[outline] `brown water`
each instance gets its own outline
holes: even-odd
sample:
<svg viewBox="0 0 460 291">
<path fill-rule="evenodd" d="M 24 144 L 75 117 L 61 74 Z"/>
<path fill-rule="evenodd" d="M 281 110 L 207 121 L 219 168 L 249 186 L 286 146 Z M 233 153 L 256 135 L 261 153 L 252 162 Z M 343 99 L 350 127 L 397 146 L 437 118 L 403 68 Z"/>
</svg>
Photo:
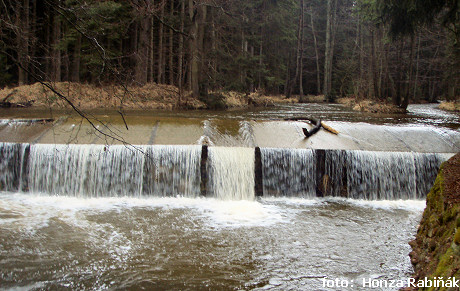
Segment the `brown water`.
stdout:
<svg viewBox="0 0 460 291">
<path fill-rule="evenodd" d="M 435 105 L 410 105 L 408 114 L 387 115 L 383 114 L 379 115 L 353 112 L 339 105 L 321 104 L 296 104 L 294 105 L 281 105 L 271 108 L 214 112 L 210 111 L 127 111 L 124 116 L 126 124 L 119 113 L 111 111 L 93 111 L 89 113 L 93 126 L 71 111 L 15 110 L 1 110 L 0 115 L 3 119 L 0 125 L 0 141 L 54 144 L 56 143 L 99 144 L 158 144 L 181 145 L 204 144 L 220 146 L 235 146 L 285 148 L 338 149 L 380 151 L 404 151 L 454 153 L 460 151 L 460 118 L 458 114 L 445 112 L 435 108 Z M 339 131 L 339 135 L 335 135 L 323 130 L 306 140 L 301 128 L 312 128 L 312 125 L 304 122 L 282 121 L 286 118 L 306 117 L 320 118 L 328 125 Z M 17 122 L 17 118 L 53 118 L 57 121 L 53 124 Z"/>
<path fill-rule="evenodd" d="M 408 243 L 414 236 L 426 201 L 412 200 L 375 201 L 332 198 L 267 198 L 246 199 L 255 193 L 240 193 L 243 200 L 175 197 L 174 187 L 166 185 L 161 189 L 168 198 L 134 196 L 128 193 L 139 177 L 145 165 L 129 169 L 123 155 L 112 155 L 118 151 L 129 151 L 122 147 L 96 146 L 55 146 L 46 144 L 119 144 L 121 139 L 132 144 L 175 145 L 208 145 L 273 148 L 326 148 L 351 150 L 452 153 L 460 151 L 459 115 L 439 111 L 431 105 L 413 105 L 405 115 L 370 115 L 348 111 L 339 105 L 303 104 L 253 110 L 216 112 L 201 111 L 149 112 L 132 111 L 126 112 L 127 129 L 120 115 L 114 112 L 95 111 L 91 113 L 100 133 L 70 111 L 0 110 L 0 142 L 22 142 L 34 144 L 32 154 L 36 155 L 29 179 L 30 192 L 18 193 L 14 190 L 0 192 L 0 290 L 103 290 L 107 289 L 208 290 L 339 290 L 322 285 L 324 278 L 345 280 L 354 286 L 346 290 L 370 290 L 362 286 L 362 280 L 408 279 L 412 270 L 408 254 L 410 250 Z M 217 196 L 230 198 L 234 193 L 244 192 L 231 179 L 243 175 L 249 164 L 234 172 L 225 165 L 251 161 L 242 154 L 236 154 L 229 160 L 225 160 L 226 147 L 210 149 L 210 160 L 222 167 L 213 169 L 228 180 L 213 188 Z M 285 118 L 306 116 L 320 118 L 341 132 L 336 136 L 323 131 L 308 139 L 303 138 L 302 127 L 312 127 L 304 122 L 281 121 Z M 392 153 L 365 152 L 367 169 L 354 183 L 363 178 L 373 180 L 369 173 L 379 173 L 383 180 L 390 182 L 392 175 L 377 161 Z M 17 173 L 10 169 L 5 157 L 17 162 L 19 156 L 0 151 L 1 184 Z M 293 190 L 291 181 L 303 182 L 292 176 L 286 177 L 274 170 L 273 174 L 283 185 L 269 185 L 270 189 Z M 17 121 L 18 118 L 55 118 L 55 124 Z M 104 189 L 115 179 L 101 174 L 110 170 L 121 181 L 115 189 Z M 159 168 L 166 181 L 177 182 L 177 176 L 169 175 L 167 163 Z M 102 179 L 81 180 L 81 185 L 66 182 L 79 180 L 79 172 Z M 74 195 L 78 186 L 94 190 L 90 196 Z M 111 157 L 118 162 L 116 168 L 108 166 L 112 160 L 99 161 L 96 157 Z M 402 197 L 398 190 L 391 188 L 392 197 Z M 62 147 L 70 149 L 77 154 L 68 156 Z M 88 169 L 86 165 L 92 165 L 102 173 Z M 44 189 L 55 189 L 47 193 L 37 193 Z M 405 158 L 413 153 L 398 153 Z M 3 144 L 1 150 L 14 146 Z M 67 170 L 59 172 L 68 165 L 74 165 Z M 183 165 L 171 159 L 168 163 Z M 253 149 L 248 152 L 253 159 Z"/>
<path fill-rule="evenodd" d="M 283 104 L 266 108 L 240 109 L 221 111 L 195 110 L 176 110 L 172 111 L 158 110 L 127 110 L 123 112 L 127 119 L 128 123 L 136 121 L 138 117 L 143 119 L 151 117 L 166 118 L 189 118 L 201 120 L 217 119 L 224 120 L 228 119 L 245 120 L 281 120 L 285 118 L 291 118 L 308 117 L 330 121 L 355 122 L 363 122 L 372 124 L 403 125 L 407 124 L 416 125 L 435 125 L 452 129 L 458 129 L 460 126 L 460 114 L 455 112 L 449 112 L 437 109 L 438 104 L 417 104 L 409 105 L 407 114 L 378 114 L 353 111 L 341 105 L 337 104 L 307 103 L 309 104 Z M 63 110 L 56 110 L 27 108 L 25 109 L 0 109 L 0 116 L 3 118 L 55 118 L 64 115 L 76 114 L 71 109 Z M 123 122 L 120 114 L 112 110 L 93 110 L 87 112 L 89 117 L 94 117 L 103 119 L 110 116 L 112 122 L 118 123 Z"/>
<path fill-rule="evenodd" d="M 362 279 L 406 279 L 411 273 L 408 242 L 413 236 L 424 205 L 422 201 L 370 202 L 337 199 L 321 200 L 291 199 L 263 199 L 256 201 L 222 201 L 211 199 L 162 198 L 141 199 L 129 198 L 108 198 L 90 199 L 5 193 L 0 193 L 0 287 L 8 289 L 34 290 L 65 289 L 93 289 L 229 290 L 246 289 L 295 290 L 325 290 L 321 278 L 353 280 L 355 287 L 348 290 L 369 290 L 362 287 Z"/>
</svg>

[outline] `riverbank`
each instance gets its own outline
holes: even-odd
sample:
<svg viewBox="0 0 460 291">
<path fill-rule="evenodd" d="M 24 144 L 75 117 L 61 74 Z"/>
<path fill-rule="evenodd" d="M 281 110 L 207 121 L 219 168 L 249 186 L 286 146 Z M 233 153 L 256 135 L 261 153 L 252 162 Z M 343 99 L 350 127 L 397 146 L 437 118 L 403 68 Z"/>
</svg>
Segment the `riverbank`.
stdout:
<svg viewBox="0 0 460 291">
<path fill-rule="evenodd" d="M 353 98 L 338 98 L 337 102 L 356 111 L 371 113 L 381 113 L 396 114 L 405 113 L 406 110 L 398 107 L 393 104 L 389 103 L 380 102 L 372 100 L 357 100 Z"/>
<path fill-rule="evenodd" d="M 444 101 L 440 103 L 439 108 L 440 109 L 448 111 L 460 112 L 460 102 L 452 102 Z"/>
<path fill-rule="evenodd" d="M 286 99 L 284 95 L 265 95 L 258 92 L 248 94 L 232 91 L 209 92 L 208 100 L 194 98 L 189 91 L 180 92 L 179 88 L 169 85 L 150 83 L 140 87 L 126 87 L 118 85 L 112 85 L 98 86 L 86 84 L 67 82 L 56 82 L 49 85 L 67 99 L 60 98 L 50 89 L 40 83 L 0 89 L 0 107 L 22 107 L 45 108 L 62 109 L 71 107 L 70 103 L 83 110 L 94 109 L 136 109 L 141 110 L 158 109 L 162 110 L 185 109 L 243 109 L 253 107 L 270 107 L 276 104 L 314 103 L 324 103 L 324 95 L 306 95 L 301 98 L 296 96 Z M 406 111 L 390 103 L 380 102 L 372 100 L 357 100 L 349 97 L 336 99 L 338 103 L 355 111 L 369 113 L 400 114 Z M 438 108 L 448 111 L 460 111 L 460 103 L 450 102 L 442 102 Z"/>
<path fill-rule="evenodd" d="M 67 82 L 59 82 L 50 84 L 54 89 L 68 99 L 69 102 L 57 96 L 54 92 L 42 84 L 38 83 L 10 88 L 5 88 L 0 91 L 0 101 L 11 104 L 11 106 L 45 108 L 51 107 L 56 109 L 69 108 L 71 103 L 81 109 L 109 109 L 113 108 L 136 109 L 160 109 L 169 110 L 182 108 L 189 109 L 208 109 L 208 104 L 191 96 L 189 92 L 180 93 L 179 89 L 175 86 L 158 84 L 147 84 L 141 87 L 125 87 L 117 85 L 113 86 L 97 86 L 86 84 Z M 253 106 L 267 107 L 280 103 L 298 103 L 298 98 L 285 99 L 283 96 L 268 96 L 256 93 L 246 94 L 235 92 L 211 92 L 210 94 L 217 95 L 221 99 L 224 108 L 245 108 Z"/>
<path fill-rule="evenodd" d="M 428 278 L 432 279 L 435 277 L 440 278 L 442 277 L 446 282 L 450 276 L 460 280 L 460 154 L 457 154 L 442 165 L 435 183 L 427 197 L 427 205 L 420 223 L 416 238 L 410 244 L 413 250 L 410 254 L 411 260 L 414 267 L 414 273 L 413 277 L 416 281 Z M 459 290 L 456 288 L 441 288 L 438 290 Z"/>
</svg>

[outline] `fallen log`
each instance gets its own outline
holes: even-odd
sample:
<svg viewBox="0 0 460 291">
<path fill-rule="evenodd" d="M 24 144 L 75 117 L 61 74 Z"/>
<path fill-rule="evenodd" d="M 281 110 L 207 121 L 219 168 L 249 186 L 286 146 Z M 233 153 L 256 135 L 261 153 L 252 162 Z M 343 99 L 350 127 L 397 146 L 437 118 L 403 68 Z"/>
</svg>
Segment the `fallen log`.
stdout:
<svg viewBox="0 0 460 291">
<path fill-rule="evenodd" d="M 286 118 L 283 120 L 288 121 L 308 121 L 314 125 L 316 125 L 317 124 L 317 120 L 307 117 L 303 117 L 299 118 Z M 333 128 L 323 122 L 319 121 L 321 122 L 321 126 L 327 131 L 331 133 L 336 135 L 340 133 L 339 132 Z"/>
<path fill-rule="evenodd" d="M 322 127 L 327 131 L 336 135 L 340 134 L 339 133 L 338 131 L 329 126 L 323 122 L 321 122 Z"/>
<path fill-rule="evenodd" d="M 321 124 L 321 120 L 317 120 L 319 121 L 316 121 L 315 126 L 309 131 L 308 129 L 304 128 L 302 128 L 304 134 L 306 138 L 307 138 L 315 134 L 320 130 L 322 125 Z"/>
</svg>

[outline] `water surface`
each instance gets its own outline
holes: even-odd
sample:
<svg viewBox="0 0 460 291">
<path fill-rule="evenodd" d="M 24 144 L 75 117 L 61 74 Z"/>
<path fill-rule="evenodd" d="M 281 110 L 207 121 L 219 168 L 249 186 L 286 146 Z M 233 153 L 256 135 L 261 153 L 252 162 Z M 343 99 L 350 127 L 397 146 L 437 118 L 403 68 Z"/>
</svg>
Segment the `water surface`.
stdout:
<svg viewBox="0 0 460 291">
<path fill-rule="evenodd" d="M 360 283 L 363 278 L 404 279 L 410 276 L 411 266 L 408 255 L 410 248 L 407 243 L 413 237 L 425 203 L 421 201 L 368 201 L 337 199 L 281 199 L 267 198 L 254 201 L 221 201 L 213 199 L 163 198 L 107 198 L 89 199 L 3 192 L 0 196 L 0 284 L 3 288 L 48 289 L 139 289 L 224 290 L 240 289 L 301 290 L 328 290 L 322 286 L 322 278 L 353 280 Z M 367 290 L 357 285 L 352 290 Z"/>
</svg>

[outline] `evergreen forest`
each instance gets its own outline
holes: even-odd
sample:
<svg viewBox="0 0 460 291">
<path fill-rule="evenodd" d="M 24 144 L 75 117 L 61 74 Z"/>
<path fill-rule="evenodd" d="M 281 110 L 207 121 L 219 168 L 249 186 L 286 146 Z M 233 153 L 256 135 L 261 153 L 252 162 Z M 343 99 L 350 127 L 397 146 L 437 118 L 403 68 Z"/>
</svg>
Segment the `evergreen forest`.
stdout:
<svg viewBox="0 0 460 291">
<path fill-rule="evenodd" d="M 117 83 L 135 87 L 151 83 L 173 85 L 198 97 L 212 91 L 225 90 L 247 93 L 280 94 L 288 98 L 293 95 L 323 95 L 331 101 L 340 96 L 347 96 L 387 101 L 405 108 L 409 102 L 432 101 L 439 99 L 455 100 L 459 98 L 460 19 L 460 2 L 456 0 L 253 0 L 43 0 L 0 0 L 0 87 L 30 84 L 37 82 L 61 82 L 65 81 L 103 86 Z"/>
</svg>

